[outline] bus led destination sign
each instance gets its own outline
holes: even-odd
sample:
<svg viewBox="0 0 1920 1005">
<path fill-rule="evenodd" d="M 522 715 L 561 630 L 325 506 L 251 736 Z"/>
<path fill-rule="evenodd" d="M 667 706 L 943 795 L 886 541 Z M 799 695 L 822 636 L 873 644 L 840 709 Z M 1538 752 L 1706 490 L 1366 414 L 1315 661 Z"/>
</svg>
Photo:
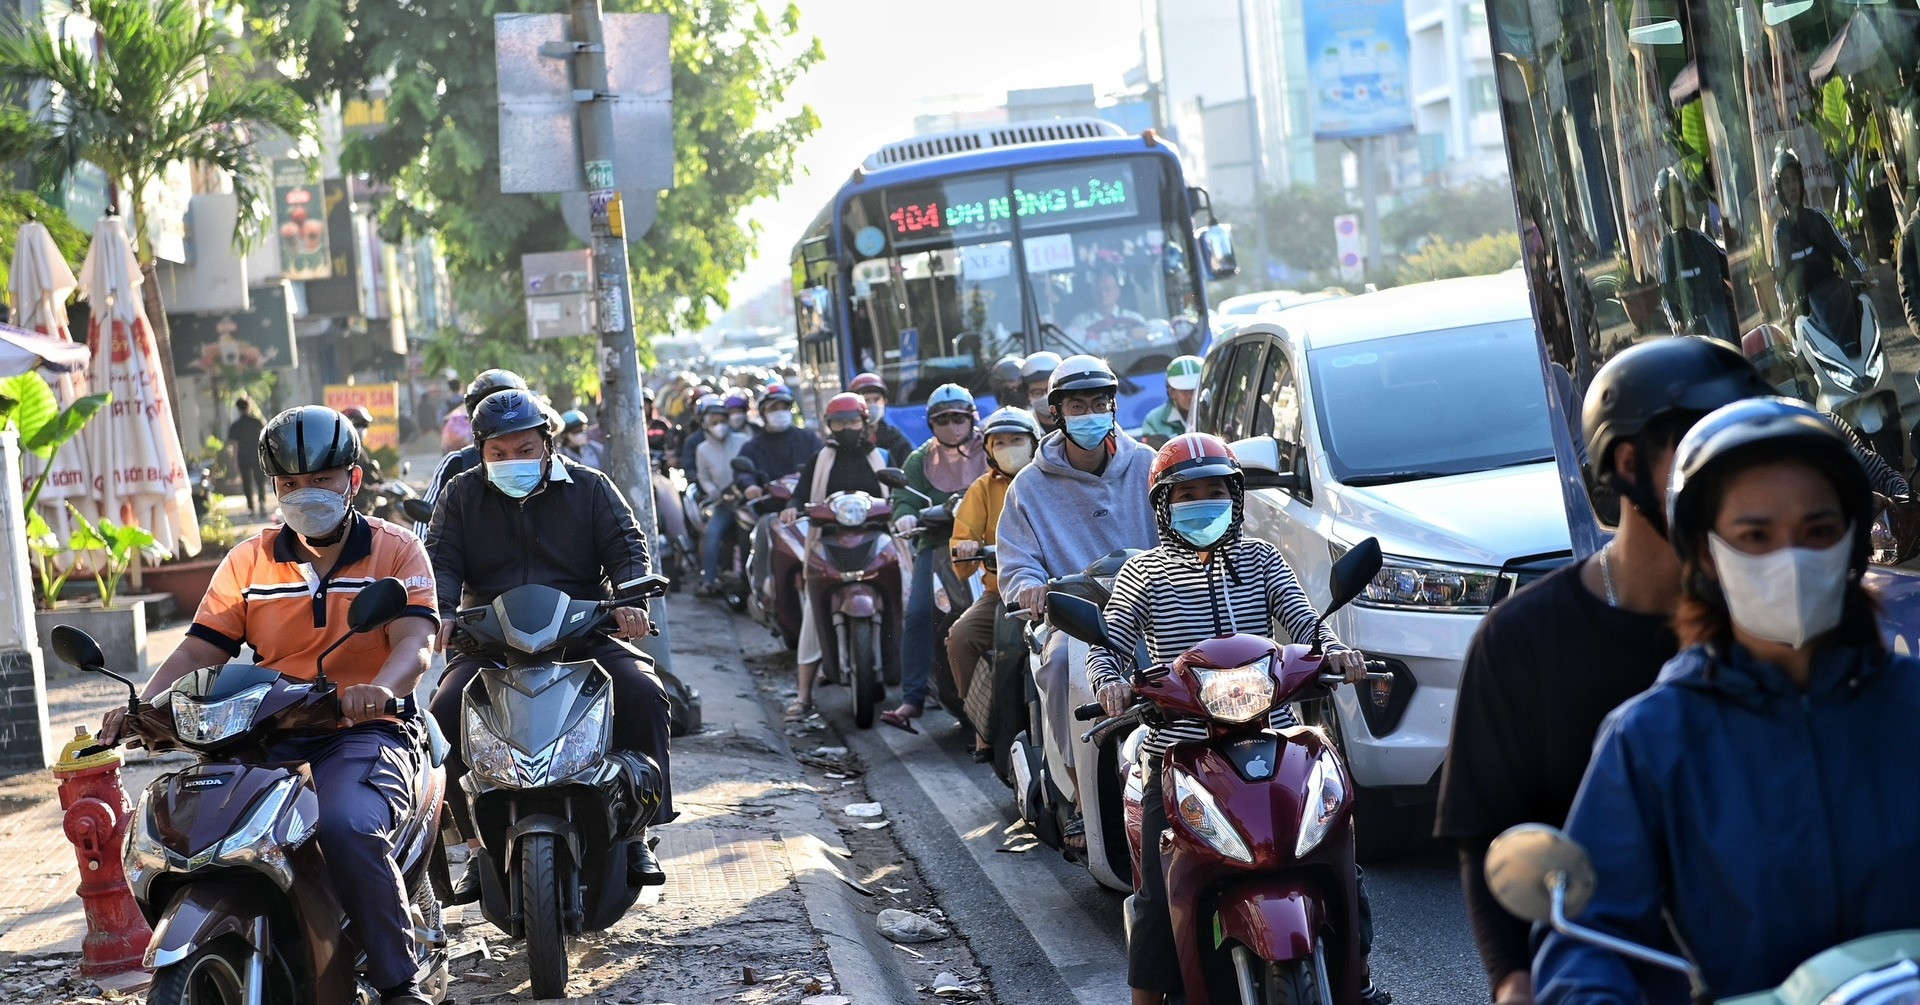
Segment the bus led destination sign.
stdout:
<svg viewBox="0 0 1920 1005">
<path fill-rule="evenodd" d="M 1014 174 L 1011 192 L 1000 177 L 958 179 L 942 185 L 888 193 L 890 231 L 896 240 L 913 241 L 991 232 L 1017 217 L 1026 226 L 1089 222 L 1128 217 L 1136 213 L 1134 176 L 1131 164 L 1100 164 L 1091 169 L 1075 166 Z"/>
</svg>

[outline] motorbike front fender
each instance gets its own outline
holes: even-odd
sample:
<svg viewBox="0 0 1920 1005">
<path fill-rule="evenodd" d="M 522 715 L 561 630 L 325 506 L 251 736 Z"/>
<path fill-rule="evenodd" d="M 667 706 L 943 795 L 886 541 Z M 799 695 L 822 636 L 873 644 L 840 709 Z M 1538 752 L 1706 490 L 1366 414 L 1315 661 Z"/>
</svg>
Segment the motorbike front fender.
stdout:
<svg viewBox="0 0 1920 1005">
<path fill-rule="evenodd" d="M 1216 932 L 1219 939 L 1233 941 L 1245 946 L 1261 959 L 1278 962 L 1309 958 L 1313 952 L 1315 936 L 1322 928 L 1324 910 L 1315 897 L 1301 886 L 1282 879 L 1254 879 L 1230 887 L 1221 894 L 1216 909 Z"/>
<path fill-rule="evenodd" d="M 873 618 L 878 613 L 880 602 L 878 594 L 872 587 L 864 585 L 854 585 L 841 590 L 833 597 L 833 612 L 852 618 Z"/>
<path fill-rule="evenodd" d="M 180 962 L 214 940 L 231 935 L 240 937 L 254 952 L 270 952 L 271 946 L 259 944 L 257 937 L 266 932 L 265 918 L 255 894 L 238 883 L 196 882 L 183 886 L 153 927 L 153 935 L 143 959 L 143 965 L 150 970 Z"/>
<path fill-rule="evenodd" d="M 522 837 L 531 833 L 543 833 L 553 835 L 564 843 L 576 864 L 583 861 L 580 832 L 573 822 L 554 814 L 531 814 L 515 821 L 506 832 L 507 863 L 518 862 L 518 846 Z"/>
</svg>

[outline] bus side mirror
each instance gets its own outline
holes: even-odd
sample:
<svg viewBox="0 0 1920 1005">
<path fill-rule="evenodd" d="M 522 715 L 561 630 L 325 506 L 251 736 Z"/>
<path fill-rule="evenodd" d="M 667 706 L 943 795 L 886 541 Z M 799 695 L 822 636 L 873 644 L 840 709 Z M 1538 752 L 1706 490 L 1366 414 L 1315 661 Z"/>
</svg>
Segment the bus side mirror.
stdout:
<svg viewBox="0 0 1920 1005">
<path fill-rule="evenodd" d="M 1211 279 L 1218 280 L 1232 277 L 1239 273 L 1230 225 L 1215 222 L 1201 229 L 1197 235 L 1202 257 Z"/>
</svg>

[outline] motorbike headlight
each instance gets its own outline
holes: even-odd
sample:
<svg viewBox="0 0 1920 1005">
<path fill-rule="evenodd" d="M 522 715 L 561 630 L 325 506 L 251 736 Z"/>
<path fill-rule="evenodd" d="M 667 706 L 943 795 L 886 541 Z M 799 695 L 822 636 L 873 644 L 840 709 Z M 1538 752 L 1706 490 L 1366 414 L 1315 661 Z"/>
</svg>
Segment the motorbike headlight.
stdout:
<svg viewBox="0 0 1920 1005">
<path fill-rule="evenodd" d="M 831 501 L 830 506 L 837 522 L 844 526 L 859 526 L 865 523 L 872 508 L 873 500 L 864 494 L 843 495 Z"/>
<path fill-rule="evenodd" d="M 1870 385 L 1879 381 L 1885 370 L 1886 356 L 1884 352 L 1874 352 L 1870 356 L 1865 369 L 1865 384 Z"/>
<path fill-rule="evenodd" d="M 1355 602 L 1356 606 L 1450 613 L 1483 614 L 1510 591 L 1509 577 L 1494 568 L 1452 565 L 1388 556 L 1379 571 Z M 1349 549 L 1336 544 L 1331 547 L 1335 561 Z"/>
<path fill-rule="evenodd" d="M 599 761 L 606 748 L 607 716 L 611 703 L 611 690 L 603 693 L 587 710 L 580 720 L 553 745 L 553 753 L 548 761 L 547 778 L 556 780 L 571 777 Z"/>
<path fill-rule="evenodd" d="M 241 827 L 221 842 L 214 857 L 224 863 L 251 865 L 261 869 L 273 877 L 283 890 L 290 887 L 292 876 L 286 860 L 286 847 L 273 838 L 274 825 L 281 815 L 286 803 L 298 790 L 300 783 L 297 777 L 289 777 L 272 786 L 261 796 Z M 202 856 L 196 855 L 189 864 L 199 863 Z"/>
<path fill-rule="evenodd" d="M 523 785 L 510 745 L 491 730 L 477 709 L 470 705 L 465 709 L 463 748 L 470 767 L 497 784 L 514 787 Z"/>
<path fill-rule="evenodd" d="M 1302 822 L 1295 849 L 1296 857 L 1306 855 L 1322 841 L 1331 827 L 1339 809 L 1346 802 L 1346 792 L 1336 755 L 1332 748 L 1327 748 L 1317 757 L 1309 775 L 1302 813 Z"/>
<path fill-rule="evenodd" d="M 1168 772 L 1173 782 L 1178 814 L 1183 822 L 1220 854 L 1245 864 L 1252 864 L 1253 857 L 1244 838 L 1220 810 L 1212 794 L 1197 781 L 1180 769 L 1169 767 Z"/>
<path fill-rule="evenodd" d="M 1248 721 L 1270 709 L 1275 689 L 1270 671 L 1271 655 L 1237 668 L 1210 670 L 1197 668 L 1192 671 L 1200 684 L 1200 700 L 1210 715 L 1223 721 L 1238 723 Z"/>
<path fill-rule="evenodd" d="M 233 697 L 219 701 L 203 702 L 183 694 L 175 694 L 173 704 L 176 730 L 181 740 L 190 744 L 216 743 L 244 731 L 251 725 L 254 714 L 269 691 L 269 685 L 263 683 L 246 689 Z"/>
</svg>

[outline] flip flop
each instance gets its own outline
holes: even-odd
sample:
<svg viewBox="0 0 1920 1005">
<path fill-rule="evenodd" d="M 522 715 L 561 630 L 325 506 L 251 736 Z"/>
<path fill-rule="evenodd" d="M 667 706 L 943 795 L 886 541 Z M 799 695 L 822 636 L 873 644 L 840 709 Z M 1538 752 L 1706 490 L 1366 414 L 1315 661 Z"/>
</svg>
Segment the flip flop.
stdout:
<svg viewBox="0 0 1920 1005">
<path fill-rule="evenodd" d="M 900 714 L 897 709 L 883 712 L 880 717 L 884 723 L 909 733 L 918 734 L 919 732 L 913 724 L 910 716 Z"/>
<path fill-rule="evenodd" d="M 813 701 L 802 702 L 797 700 L 788 704 L 784 713 L 784 721 L 790 723 L 805 721 L 815 710 Z"/>
</svg>

